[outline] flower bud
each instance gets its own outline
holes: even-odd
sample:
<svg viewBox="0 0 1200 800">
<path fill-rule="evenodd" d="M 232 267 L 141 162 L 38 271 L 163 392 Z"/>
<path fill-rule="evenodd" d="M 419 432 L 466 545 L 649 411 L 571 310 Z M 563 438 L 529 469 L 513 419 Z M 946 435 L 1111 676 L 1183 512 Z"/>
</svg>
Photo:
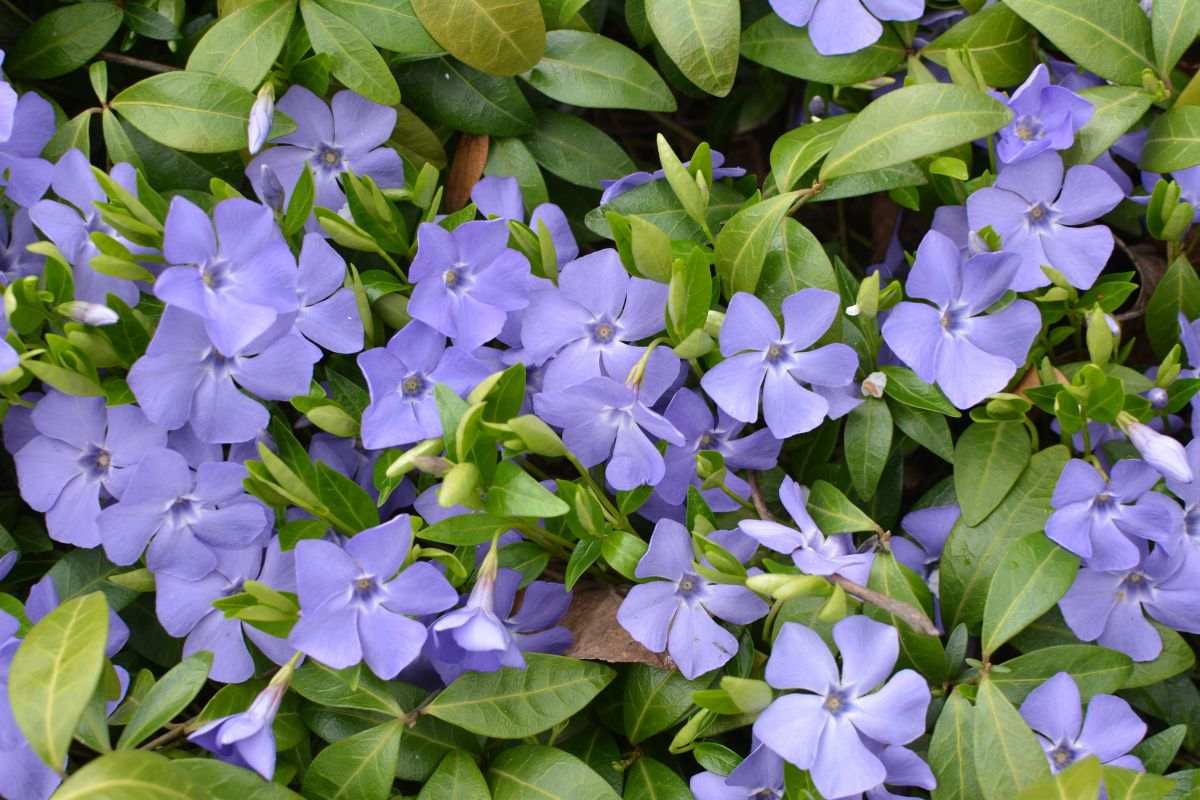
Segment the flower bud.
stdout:
<svg viewBox="0 0 1200 800">
<path fill-rule="evenodd" d="M 1117 421 L 1120 426 L 1144 460 L 1169 479 L 1183 483 L 1190 483 L 1194 477 L 1183 446 L 1177 441 L 1156 431 L 1139 421 L 1127 412 L 1122 412 Z"/>
<path fill-rule="evenodd" d="M 92 326 L 102 326 L 115 324 L 119 319 L 117 313 L 103 305 L 80 301 L 69 301 L 59 305 L 56 309 L 60 314 L 76 322 Z"/>
<path fill-rule="evenodd" d="M 275 171 L 268 164 L 262 163 L 260 170 L 261 201 L 267 206 L 280 213 L 285 212 L 285 191 Z"/>
<path fill-rule="evenodd" d="M 267 81 L 259 90 L 255 101 L 250 112 L 248 123 L 248 149 L 252 155 L 258 153 L 266 141 L 270 130 L 274 111 L 274 90 L 271 82 Z"/>
<path fill-rule="evenodd" d="M 884 395 L 887 383 L 887 376 L 885 373 L 876 371 L 871 373 L 862 383 L 861 388 L 863 395 L 878 399 L 881 399 Z"/>
</svg>

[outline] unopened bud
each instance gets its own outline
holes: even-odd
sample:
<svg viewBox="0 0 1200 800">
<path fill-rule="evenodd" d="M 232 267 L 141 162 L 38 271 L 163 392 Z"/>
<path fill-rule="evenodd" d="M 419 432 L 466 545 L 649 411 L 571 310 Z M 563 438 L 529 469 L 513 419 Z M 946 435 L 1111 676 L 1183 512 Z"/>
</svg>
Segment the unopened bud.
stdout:
<svg viewBox="0 0 1200 800">
<path fill-rule="evenodd" d="M 274 91 L 272 83 L 268 80 L 259 90 L 249 115 L 247 134 L 249 151 L 252 155 L 258 153 L 266 141 L 270 130 L 274 111 Z"/>
<path fill-rule="evenodd" d="M 887 374 L 878 371 L 870 374 L 863 382 L 861 386 L 862 393 L 866 396 L 878 399 L 883 397 L 887 383 Z"/>
<path fill-rule="evenodd" d="M 70 301 L 59 305 L 56 309 L 60 314 L 76 322 L 92 326 L 101 326 L 112 325 L 119 321 L 119 317 L 116 312 L 103 305 L 80 301 Z"/>
</svg>

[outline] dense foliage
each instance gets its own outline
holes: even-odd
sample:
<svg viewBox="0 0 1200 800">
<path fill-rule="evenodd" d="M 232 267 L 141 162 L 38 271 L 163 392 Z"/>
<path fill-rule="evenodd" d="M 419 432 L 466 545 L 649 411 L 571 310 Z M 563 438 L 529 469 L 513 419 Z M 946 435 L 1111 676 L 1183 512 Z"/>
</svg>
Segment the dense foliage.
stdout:
<svg viewBox="0 0 1200 800">
<path fill-rule="evenodd" d="M 0 797 L 9 800 L 525 799 L 874 800 L 1179 800 L 1200 796 L 1200 696 L 1194 676 L 1200 617 L 1200 254 L 1200 0 L 139 0 L 83 2 L 0 0 L 0 407 L 4 448 L 0 510 Z"/>
</svg>

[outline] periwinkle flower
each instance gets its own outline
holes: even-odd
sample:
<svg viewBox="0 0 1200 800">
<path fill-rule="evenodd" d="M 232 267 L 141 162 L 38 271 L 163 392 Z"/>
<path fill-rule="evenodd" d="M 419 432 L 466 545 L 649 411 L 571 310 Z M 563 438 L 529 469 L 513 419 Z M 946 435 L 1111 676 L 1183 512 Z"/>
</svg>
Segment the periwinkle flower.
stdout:
<svg viewBox="0 0 1200 800">
<path fill-rule="evenodd" d="M 652 172 L 638 171 L 616 179 L 600 181 L 600 185 L 603 190 L 600 200 L 600 206 L 608 204 L 620 196 L 640 186 L 660 180 L 665 179 L 665 173 L 662 169 Z M 726 178 L 737 178 L 746 175 L 746 169 L 739 167 L 724 167 L 725 156 L 716 150 L 710 152 L 712 167 L 712 177 L 714 181 Z M 685 167 L 690 166 L 690 162 L 684 162 Z"/>
<path fill-rule="evenodd" d="M 27 251 L 27 246 L 39 240 L 27 209 L 17 208 L 9 220 L 4 213 L 0 213 L 0 289 L 25 276 L 40 274 L 45 257 Z"/>
<path fill-rule="evenodd" d="M 883 337 L 892 351 L 926 383 L 936 383 L 956 407 L 969 408 L 995 392 L 1002 391 L 1025 360 L 1030 346 L 1041 328 L 1041 315 L 1031 302 L 1017 299 L 999 311 L 989 314 L 984 312 L 1008 291 L 1021 266 L 1017 256 L 1006 252 L 984 253 L 963 259 L 959 248 L 946 236 L 931 230 L 922 241 L 906 286 L 908 295 L 934 304 L 903 301 L 890 312 L 882 328 Z"/>
<path fill-rule="evenodd" d="M 896 559 L 936 586 L 936 574 L 944 545 L 961 514 L 958 504 L 928 506 L 910 512 L 901 517 L 901 527 L 913 540 L 893 536 L 891 546 Z"/>
<path fill-rule="evenodd" d="M 449 231 L 433 223 L 422 223 L 418 229 L 418 249 L 409 270 L 409 279 L 415 284 L 407 310 L 412 316 L 454 340 L 457 345 L 471 351 L 497 336 L 503 328 L 509 312 L 525 308 L 529 302 L 530 265 L 524 255 L 508 247 L 508 225 L 501 220 L 467 222 Z"/>
<path fill-rule="evenodd" d="M 1035 732 L 1046 755 L 1052 772 L 1058 773 L 1078 761 L 1094 755 L 1102 764 L 1144 772 L 1142 761 L 1129 752 L 1145 737 L 1147 726 L 1124 699 L 1108 694 L 1095 694 L 1087 704 L 1086 717 L 1082 712 L 1079 687 L 1068 672 L 1059 672 L 1032 691 L 1021 704 L 1020 713 Z"/>
<path fill-rule="evenodd" d="M 310 169 L 316 183 L 315 205 L 339 212 L 346 203 L 345 195 L 338 183 L 338 177 L 348 170 L 358 175 L 371 177 L 381 189 L 400 188 L 404 186 L 404 171 L 402 159 L 392 148 L 383 146 L 392 134 L 397 116 L 395 109 L 375 103 L 349 90 L 339 91 L 328 105 L 310 90 L 299 85 L 292 85 L 277 104 L 277 109 L 297 123 L 296 131 L 275 138 L 272 147 L 257 155 L 244 171 L 261 199 L 265 196 L 261 180 L 263 164 L 269 166 L 289 195 L 303 169 Z"/>
<path fill-rule="evenodd" d="M 462 395 L 493 371 L 487 365 L 458 346 L 446 347 L 445 336 L 416 319 L 395 334 L 383 348 L 374 348 L 358 355 L 357 362 L 366 379 L 371 400 L 362 417 L 362 439 L 364 448 L 371 450 L 405 444 L 440 435 L 443 431 L 434 393 L 436 384 L 443 384 Z"/>
<path fill-rule="evenodd" d="M 168 449 L 146 455 L 133 471 L 121 499 L 101 512 L 97 522 L 107 558 L 119 565 L 134 564 L 145 550 L 147 567 L 154 573 L 164 572 L 190 580 L 198 580 L 218 568 L 217 550 L 238 550 L 265 543 L 270 533 L 271 515 L 259 501 L 244 492 L 242 484 L 248 473 L 243 465 L 225 461 L 203 463 L 194 473 L 182 455 Z"/>
<path fill-rule="evenodd" d="M 291 669 L 290 665 L 283 668 L 257 696 L 246 711 L 211 720 L 189 734 L 188 741 L 212 752 L 220 761 L 255 771 L 267 782 L 273 778 L 276 759 L 276 743 L 273 728 L 274 721 L 288 686 Z"/>
<path fill-rule="evenodd" d="M 1182 535 L 1179 540 L 1183 546 L 1183 556 L 1190 558 L 1200 557 L 1200 481 L 1180 481 L 1169 477 L 1166 482 L 1168 487 L 1184 504 Z M 1200 439 L 1192 439 L 1185 448 L 1186 457 L 1193 474 L 1200 474 Z"/>
<path fill-rule="evenodd" d="M 274 89 L 269 80 L 260 87 L 249 115 L 247 130 L 247 139 L 248 149 L 251 155 L 256 155 L 261 149 L 265 143 L 271 127 L 274 110 Z"/>
<path fill-rule="evenodd" d="M 642 485 L 656 485 L 664 478 L 666 469 L 663 457 L 650 436 L 681 447 L 684 441 L 682 434 L 652 407 L 676 378 L 679 361 L 668 351 L 657 349 L 651 353 L 640 386 L 631 386 L 606 377 L 595 377 L 561 391 L 540 393 L 533 398 L 537 414 L 547 422 L 562 429 L 564 443 L 584 466 L 594 466 L 608 460 L 605 474 L 609 483 L 618 490 L 629 490 Z"/>
<path fill-rule="evenodd" d="M 73 149 L 64 154 L 52 168 L 52 183 L 55 194 L 66 202 L 44 199 L 33 204 L 29 211 L 30 219 L 55 245 L 72 266 L 76 299 L 103 304 L 108 294 L 114 294 L 131 307 L 136 305 L 140 296 L 138 286 L 133 281 L 96 272 L 90 265 L 92 258 L 101 252 L 90 238 L 91 233 L 98 232 L 112 236 L 136 254 L 146 250 L 123 240 L 99 215 L 94 203 L 108 201 L 108 197 L 93 173 L 88 159 L 82 152 Z M 130 192 L 136 194 L 136 174 L 128 163 L 114 165 L 111 174 L 112 179 Z"/>
<path fill-rule="evenodd" d="M 807 288 L 787 297 L 782 304 L 783 332 L 763 301 L 751 294 L 740 291 L 731 299 L 720 334 L 720 352 L 726 359 L 705 373 L 700 385 L 722 410 L 740 422 L 757 422 L 760 392 L 765 422 L 775 438 L 783 439 L 815 429 L 825 418 L 845 415 L 857 404 L 835 397 L 836 390 L 852 381 L 858 366 L 857 354 L 848 346 L 837 342 L 809 350 L 834 323 L 841 302 L 836 294 L 827 290 Z"/>
<path fill-rule="evenodd" d="M 257 581 L 281 592 L 296 592 L 294 553 L 280 551 L 278 539 L 273 539 L 266 548 L 254 547 L 236 551 L 220 551 L 216 569 L 198 580 L 188 580 L 163 572 L 156 575 L 156 614 L 164 630 L 173 637 L 184 638 L 183 657 L 207 650 L 214 655 L 209 678 L 222 683 L 241 683 L 250 679 L 256 672 L 254 661 L 246 643 L 247 638 L 273 662 L 283 665 L 297 650 L 284 639 L 273 636 L 239 619 L 227 617 L 212 605 L 214 601 L 241 592 L 247 579 Z"/>
<path fill-rule="evenodd" d="M 1086 567 L 1080 569 L 1072 586 L 1058 603 L 1070 630 L 1082 641 L 1092 642 L 1123 652 L 1136 661 L 1152 661 L 1162 650 L 1161 638 L 1144 614 L 1173 629 L 1200 634 L 1200 594 L 1195 590 L 1200 578 L 1200 560 L 1172 558 L 1162 547 L 1156 547 L 1133 570 L 1103 571 Z"/>
<path fill-rule="evenodd" d="M 296 327 L 306 338 L 332 352 L 349 354 L 361 351 L 363 347 L 364 331 L 354 291 L 343 285 L 347 272 L 345 261 L 320 234 L 308 233 L 304 238 L 300 254 L 297 287 L 299 295 L 299 309 L 295 322 Z"/>
<path fill-rule="evenodd" d="M 19 96 L 9 82 L 0 77 L 0 142 L 4 142 L 11 136 L 14 124 Z M 0 50 L 0 67 L 2 67 L 5 56 L 4 50 Z"/>
<path fill-rule="evenodd" d="M 390 679 L 417 658 L 426 640 L 426 628 L 410 616 L 422 616 L 444 611 L 457 603 L 458 595 L 434 565 L 418 561 L 402 569 L 413 539 L 409 516 L 403 515 L 353 536 L 341 547 L 329 541 L 311 539 L 299 542 L 295 548 L 297 581 L 301 615 L 288 640 L 300 651 L 337 670 L 364 661 L 379 678 Z"/>
<path fill-rule="evenodd" d="M 131 367 L 128 377 L 129 386 L 151 420 L 172 431 L 190 422 L 198 438 L 211 443 L 235 443 L 252 439 L 268 427 L 269 413 L 261 403 L 238 390 L 239 386 L 266 400 L 288 400 L 309 391 L 314 364 L 321 358 L 321 351 L 297 334 L 289 333 L 269 342 L 254 341 L 245 349 L 225 356 L 208 336 L 204 319 L 181 308 L 168 305 L 144 356 Z"/>
<path fill-rule="evenodd" d="M 1111 478 L 1107 481 L 1089 462 L 1073 458 L 1065 466 L 1059 477 L 1051 501 L 1054 511 L 1046 522 L 1045 531 L 1047 536 L 1065 549 L 1081 557 L 1092 569 L 1109 571 L 1126 570 L 1138 566 L 1142 553 L 1130 537 L 1163 543 L 1169 550 L 1183 523 L 1182 513 L 1177 504 L 1162 494 L 1152 491 L 1159 478 L 1157 471 L 1144 461 L 1130 459 L 1118 461 L 1111 470 Z"/>
<path fill-rule="evenodd" d="M 169 265 L 159 276 L 154 286 L 157 298 L 203 318 L 209 338 L 223 355 L 236 355 L 273 326 L 280 315 L 294 313 L 298 308 L 296 263 L 269 207 L 239 198 L 224 200 L 215 207 L 211 221 L 206 213 L 184 197 L 173 197 L 165 224 L 163 254 Z"/>
<path fill-rule="evenodd" d="M 359 484 L 374 500 L 378 500 L 379 492 L 374 483 L 374 468 L 381 452 L 367 452 L 357 447 L 354 439 L 338 437 L 327 433 L 315 433 L 311 438 L 308 451 L 312 461 L 323 463 Z M 389 518 L 413 503 L 416 493 L 413 484 L 405 477 L 380 507 L 381 516 Z"/>
<path fill-rule="evenodd" d="M 866 584 L 875 555 L 871 552 L 859 553 L 855 551 L 852 537 L 848 534 L 825 536 L 805 508 L 810 491 L 789 477 L 784 477 L 779 490 L 780 500 L 796 525 L 794 529 L 774 521 L 749 519 L 740 521 L 737 528 L 770 550 L 791 556 L 793 561 L 804 573 L 814 575 L 828 575 L 839 574 L 857 583 Z"/>
<path fill-rule="evenodd" d="M 520 186 L 515 178 L 487 176 L 479 180 L 472 189 L 470 197 L 483 216 L 526 223 L 524 207 Z M 564 212 L 558 205 L 548 202 L 537 205 L 529 214 L 528 225 L 536 235 L 541 225 L 545 226 L 554 245 L 557 264 L 559 268 L 578 257 L 579 248 Z"/>
<path fill-rule="evenodd" d="M 8 136 L 0 139 L 0 186 L 5 196 L 19 206 L 30 207 L 44 195 L 52 180 L 52 165 L 40 157 L 42 152 L 55 133 L 55 114 L 53 106 L 46 100 L 34 92 L 26 92 L 20 96 L 12 110 L 11 123 Z"/>
<path fill-rule="evenodd" d="M 879 39 L 883 33 L 882 21 L 911 21 L 919 19 L 924 12 L 925 0 L 770 0 L 771 7 L 785 22 L 798 27 L 807 25 L 810 38 L 816 50 L 822 55 L 842 55 L 862 50 Z"/>
<path fill-rule="evenodd" d="M 1040 63 L 1006 103 L 1013 112 L 1012 122 L 998 133 L 996 152 L 1001 162 L 1007 164 L 1028 159 L 1048 150 L 1066 150 L 1073 145 L 1076 132 L 1086 124 L 1094 110 L 1093 105 L 1070 89 L 1063 86 L 1051 85 L 1049 70 Z"/>
<path fill-rule="evenodd" d="M 1195 478 L 1183 447 L 1176 439 L 1158 432 L 1149 426 L 1138 421 L 1126 412 L 1121 412 L 1117 422 L 1132 444 L 1146 462 L 1152 466 L 1167 479 L 1179 482 L 1190 482 Z"/>
<path fill-rule="evenodd" d="M 663 329 L 668 286 L 657 282 L 629 276 L 614 249 L 604 249 L 575 260 L 561 268 L 558 287 L 535 292 L 522 318 L 521 342 L 528 358 L 535 363 L 547 362 L 543 370 L 543 388 L 548 391 L 563 390 L 593 377 L 604 376 L 623 381 L 632 367 L 645 352 L 645 348 L 632 344 L 655 334 Z"/>
<path fill-rule="evenodd" d="M 685 677 L 691 679 L 724 665 L 738 652 L 738 641 L 732 634 L 714 621 L 713 616 L 734 624 L 745 625 L 763 617 L 769 609 L 762 600 L 744 586 L 711 582 L 697 573 L 690 533 L 680 523 L 665 518 L 656 524 L 647 550 L 636 567 L 635 574 L 641 580 L 659 578 L 632 587 L 617 612 L 617 620 L 633 638 L 654 652 L 667 651 Z"/>
<path fill-rule="evenodd" d="M 1037 156 L 1011 164 L 1002 169 L 993 186 L 977 190 L 967 198 L 968 221 L 972 231 L 990 227 L 1001 237 L 1004 250 L 1020 255 L 1021 263 L 1011 287 L 1016 291 L 1027 291 L 1048 285 L 1050 281 L 1040 267 L 1047 265 L 1059 271 L 1077 288 L 1086 289 L 1091 287 L 1111 256 L 1115 242 L 1111 230 L 1106 225 L 1086 225 L 1112 210 L 1124 199 L 1124 191 L 1101 169 L 1093 165 L 1077 165 L 1064 172 L 1062 157 L 1055 151 L 1045 151 Z"/>
<path fill-rule="evenodd" d="M 9 680 L 11 662 L 21 642 L 17 635 L 19 628 L 18 619 L 0 609 L 0 784 L 2 795 L 7 800 L 48 800 L 61 781 L 61 776 L 37 755 L 12 716 Z"/>
<path fill-rule="evenodd" d="M 925 732 L 925 714 L 931 699 L 929 687 L 917 672 L 905 669 L 890 677 L 899 654 L 899 638 L 895 628 L 862 616 L 850 616 L 835 624 L 832 634 L 843 659 L 840 673 L 830 650 L 814 630 L 794 622 L 785 623 L 775 641 L 765 670 L 766 681 L 776 689 L 801 689 L 804 693 L 788 693 L 776 699 L 754 722 L 753 734 L 772 750 L 800 769 L 808 770 L 816 787 L 824 797 L 837 798 L 856 795 L 884 784 L 889 770 L 870 745 L 905 745 Z"/>
<path fill-rule="evenodd" d="M 131 469 L 147 454 L 166 446 L 166 431 L 147 420 L 141 409 L 131 405 L 107 407 L 103 398 L 69 396 L 52 390 L 39 400 L 30 417 L 36 433 L 14 456 L 21 496 L 34 510 L 45 513 L 48 533 L 55 540 L 81 547 L 96 547 L 101 541 L 97 520 L 102 497 L 120 497 L 128 484 Z"/>
<path fill-rule="evenodd" d="M 0 310 L 0 376 L 5 373 L 18 367 L 20 363 L 20 358 L 18 353 L 9 342 L 5 340 L 9 330 L 9 325 L 7 319 Z"/>
<path fill-rule="evenodd" d="M 696 800 L 781 800 L 785 797 L 784 760 L 764 745 L 755 741 L 750 754 L 726 776 L 707 771 L 691 776 L 689 787 Z"/>
</svg>

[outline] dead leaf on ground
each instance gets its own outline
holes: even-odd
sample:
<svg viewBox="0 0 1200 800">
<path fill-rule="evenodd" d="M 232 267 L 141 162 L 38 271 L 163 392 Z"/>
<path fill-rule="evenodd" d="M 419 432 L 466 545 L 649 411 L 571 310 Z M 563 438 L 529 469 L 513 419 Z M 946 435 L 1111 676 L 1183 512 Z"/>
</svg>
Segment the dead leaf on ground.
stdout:
<svg viewBox="0 0 1200 800">
<path fill-rule="evenodd" d="M 613 663 L 641 663 L 663 669 L 673 669 L 674 665 L 669 656 L 652 652 L 633 639 L 617 621 L 616 614 L 623 598 L 613 587 L 606 585 L 581 585 L 574 588 L 572 604 L 561 623 L 572 632 L 575 641 L 565 655 L 575 658 Z"/>
</svg>

